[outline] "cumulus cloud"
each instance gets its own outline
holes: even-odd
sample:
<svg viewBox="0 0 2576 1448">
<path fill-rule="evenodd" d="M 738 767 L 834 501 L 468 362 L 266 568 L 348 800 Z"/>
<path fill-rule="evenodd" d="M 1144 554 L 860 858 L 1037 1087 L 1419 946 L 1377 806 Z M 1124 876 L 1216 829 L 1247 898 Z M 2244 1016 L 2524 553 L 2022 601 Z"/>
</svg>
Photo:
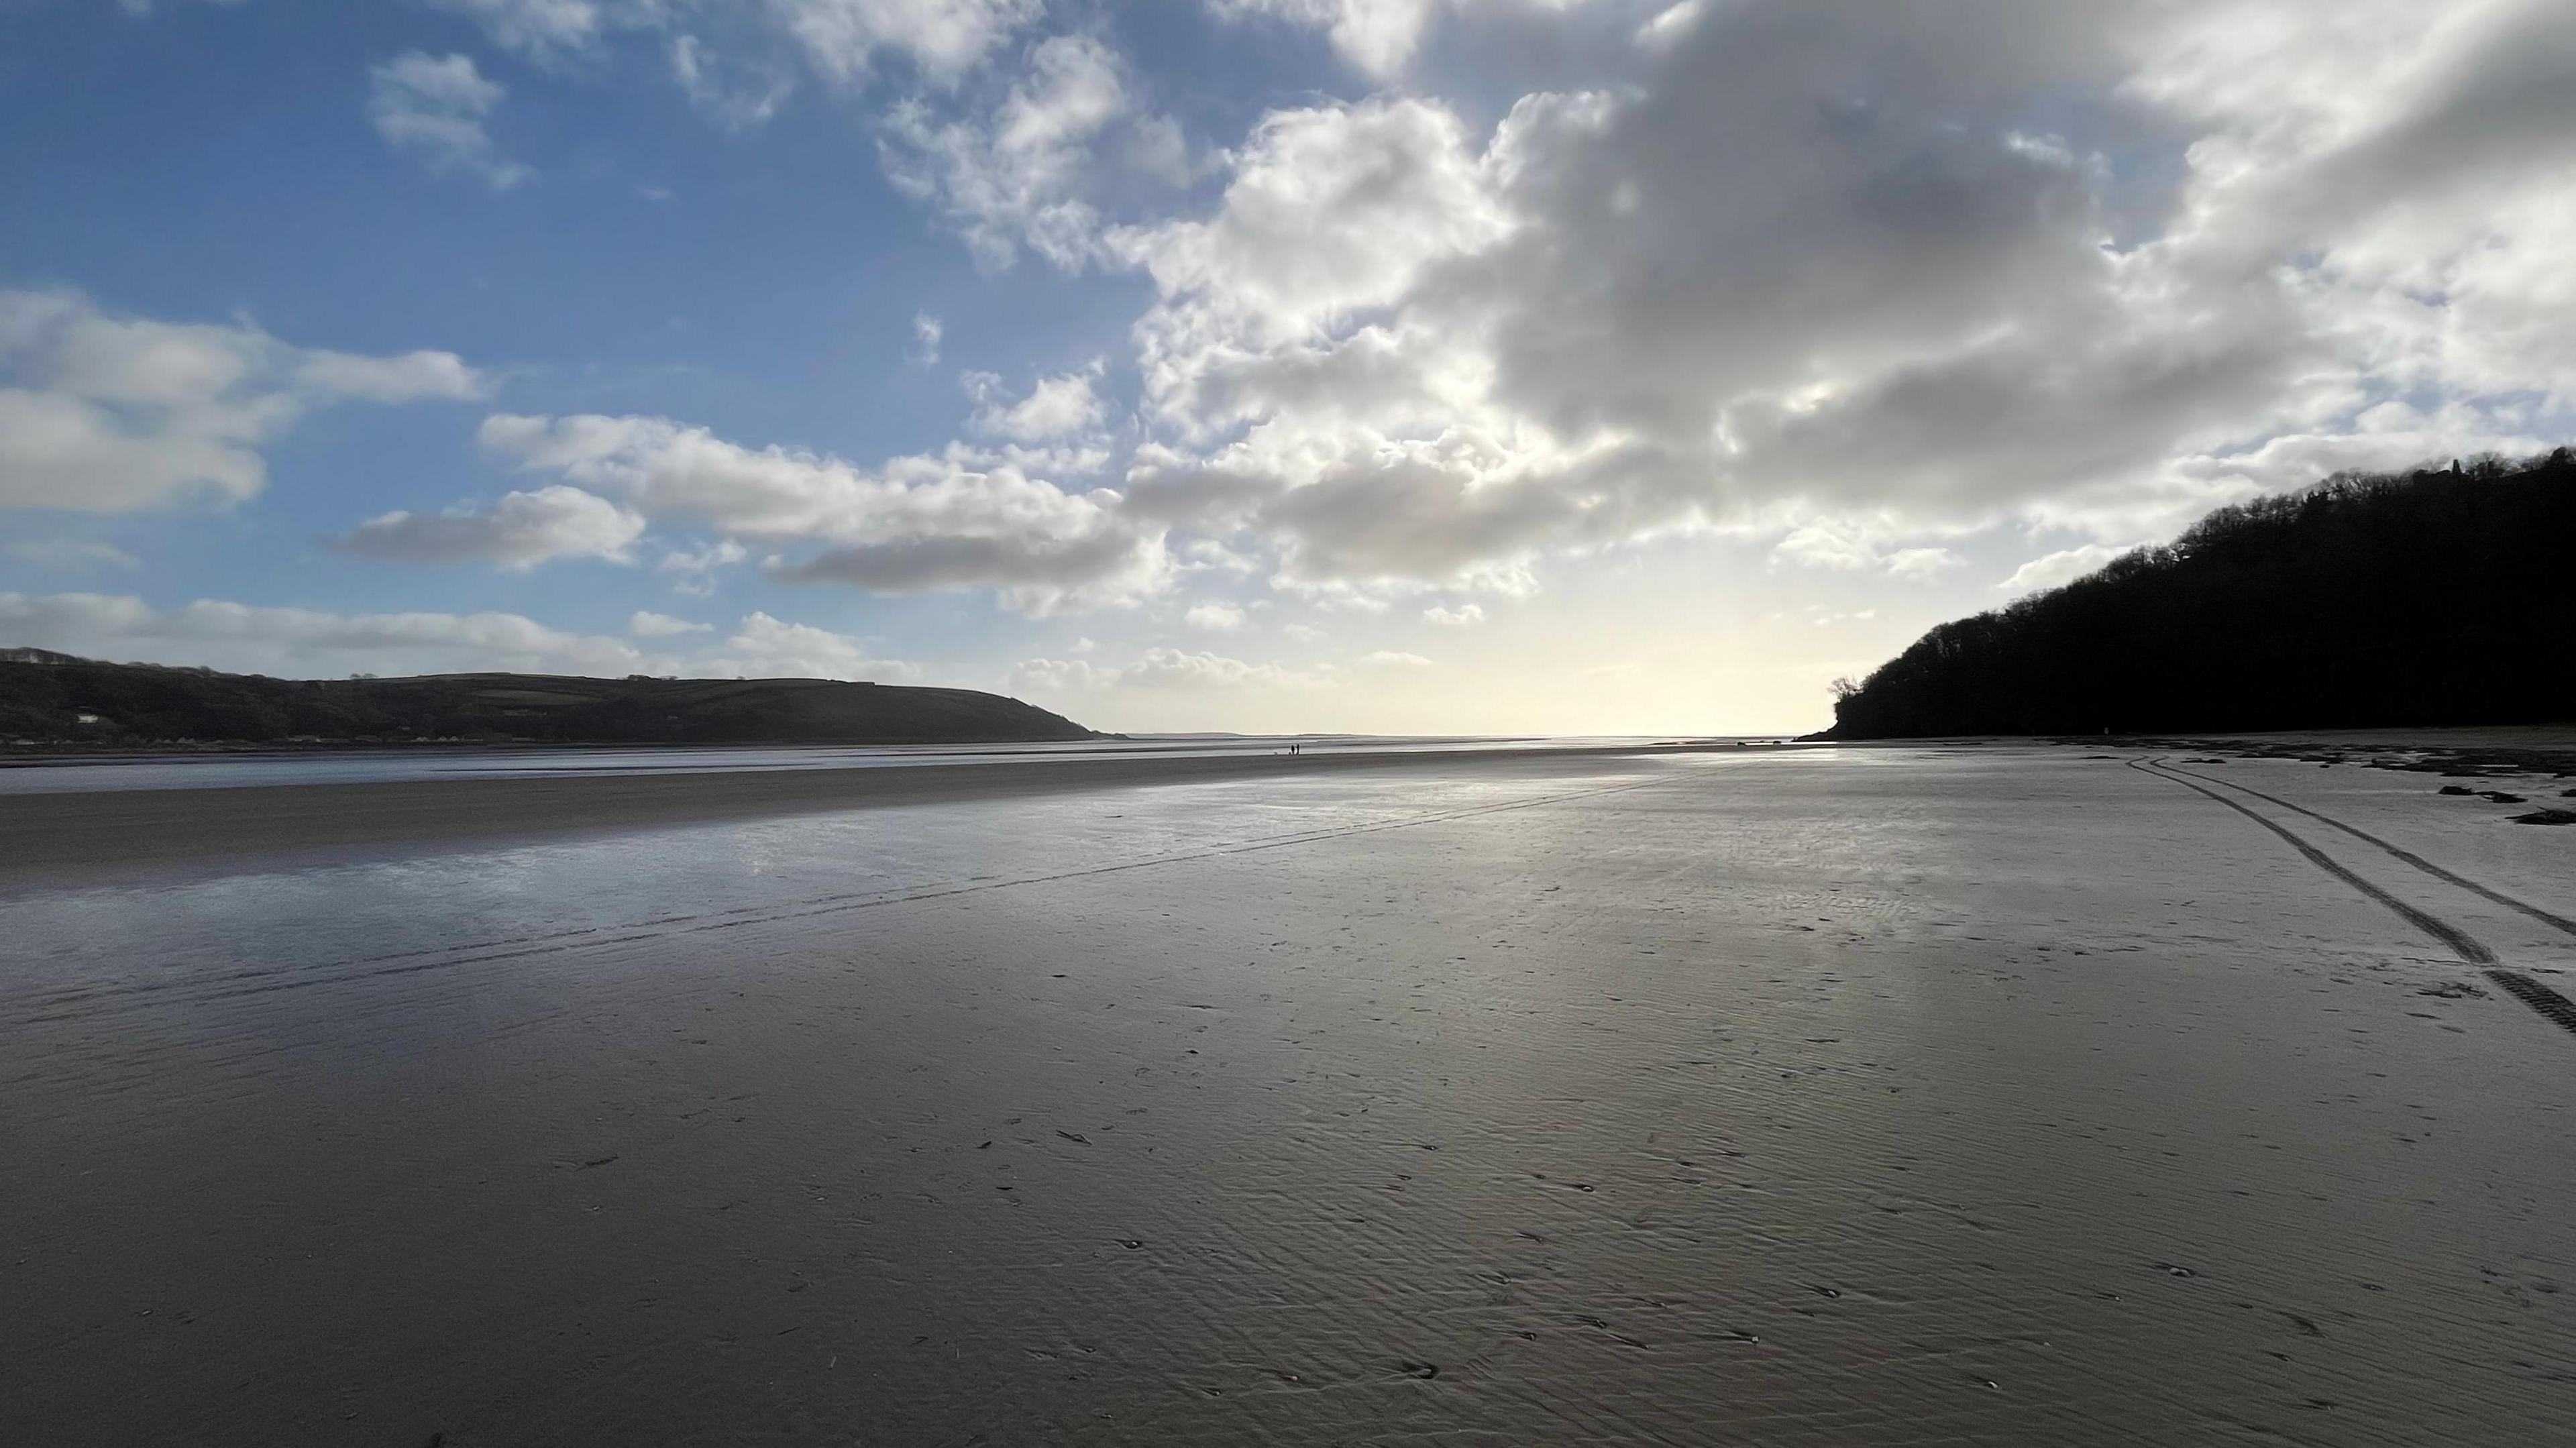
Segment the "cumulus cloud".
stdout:
<svg viewBox="0 0 2576 1448">
<path fill-rule="evenodd" d="M 853 638 L 806 625 L 785 623 L 761 611 L 746 616 L 715 658 L 701 667 L 744 677 L 813 677 L 843 679 L 907 679 L 919 676 L 919 667 L 907 662 L 874 658 Z"/>
<path fill-rule="evenodd" d="M 482 76 L 471 58 L 461 54 L 438 56 L 415 50 L 373 67 L 368 115 L 387 145 L 421 156 L 436 170 L 474 173 L 497 190 L 507 190 L 534 178 L 534 170 L 501 155 L 487 132 L 486 121 L 507 95 L 503 86 Z"/>
<path fill-rule="evenodd" d="M 1373 668 L 1407 670 L 1434 667 L 1434 661 L 1424 656 L 1408 652 L 1388 650 L 1378 650 L 1362 656 L 1359 661 L 1364 666 Z"/>
<path fill-rule="evenodd" d="M 1040 379 L 1026 396 L 1013 400 L 1003 392 L 1001 379 L 992 373 L 972 372 L 963 375 L 964 386 L 978 405 L 969 425 L 978 432 L 1022 443 L 1057 442 L 1096 434 L 1106 420 L 1106 407 L 1093 388 L 1100 369 L 1097 363 L 1083 370 Z"/>
<path fill-rule="evenodd" d="M 711 625 L 693 622 L 657 612 L 639 610 L 630 616 L 628 632 L 632 635 L 641 638 L 665 638 L 713 631 Z"/>
<path fill-rule="evenodd" d="M 2053 588 L 2095 571 L 2117 558 L 2124 550 L 2100 544 L 2087 544 L 2070 549 L 2057 551 L 2023 563 L 1997 588 L 2004 591 L 2026 592 Z"/>
<path fill-rule="evenodd" d="M 1275 663 L 1254 664 L 1208 652 L 1189 652 L 1160 646 L 1148 650 L 1123 672 L 1119 682 L 1124 687 L 1166 689 L 1233 689 L 1257 686 L 1282 687 L 1310 687 L 1322 681 L 1322 676 L 1312 672 L 1293 670 Z"/>
<path fill-rule="evenodd" d="M 613 675 L 644 671 L 645 657 L 624 641 L 567 633 L 510 613 L 395 613 L 359 614 L 203 600 L 161 611 L 132 596 L 74 593 L 35 597 L 0 592 L 0 633 L 84 656 L 194 664 L 276 674 L 400 673 L 493 670 Z"/>
<path fill-rule="evenodd" d="M 1682 0 L 1654 14 L 1636 29 L 1636 41 L 1640 46 L 1650 49 L 1658 49 L 1678 43 L 1703 17 L 1706 8 L 1705 0 Z"/>
<path fill-rule="evenodd" d="M 1571 86 L 1530 91 L 1483 135 L 1433 93 L 1274 112 L 1229 154 L 1225 191 L 1205 213 L 1108 233 L 1112 255 L 1147 272 L 1157 298 L 1136 329 L 1154 444 L 1138 450 L 1124 489 L 1138 511 L 1269 553 L 1282 587 L 1382 598 L 1405 587 L 1524 576 L 1542 560 L 1681 530 L 1775 528 L 1784 560 L 1924 577 L 1958 565 L 1938 540 L 2013 521 L 2124 542 L 2245 494 L 2313 479 L 2318 465 L 2398 466 L 2424 456 L 2546 444 L 2576 413 L 2570 237 L 2576 233 L 2576 50 L 2544 0 L 2307 7 L 2275 0 L 2207 0 L 2110 12 L 2024 0 L 1971 0 L 1933 14 L 1847 0 L 1741 0 L 1671 7 Z M 1315 23 L 1381 72 L 1448 34 L 1433 8 L 1305 0 L 1235 0 L 1219 8 Z"/>
<path fill-rule="evenodd" d="M 1240 607 L 1222 602 L 1210 602 L 1194 606 L 1185 613 L 1183 622 L 1190 628 L 1210 632 L 1232 632 L 1240 630 L 1246 621 L 1246 611 Z"/>
<path fill-rule="evenodd" d="M 844 679 L 906 679 L 920 674 L 912 663 L 874 658 L 853 638 L 755 612 L 744 617 L 731 635 L 690 654 L 655 654 L 625 639 L 565 632 L 512 613 L 351 613 L 205 599 L 163 610 L 133 596 L 74 592 L 37 597 L 0 591 L 0 636 L 89 657 L 195 665 L 289 677 L 494 671 L 615 676 L 637 673 L 699 677 L 814 677 Z M 638 637 L 668 636 L 639 625 Z"/>
<path fill-rule="evenodd" d="M 1337 51 L 1354 66 L 1371 75 L 1383 77 L 1398 72 L 1411 57 L 1435 11 L 1437 0 L 1211 0 L 1210 9 L 1222 18 L 1267 17 L 1326 31 Z"/>
<path fill-rule="evenodd" d="M 901 55 L 934 82 L 952 82 L 1043 11 L 1042 0 L 766 0 L 769 12 L 802 45 L 817 69 L 844 82 L 862 76 L 881 52 Z"/>
<path fill-rule="evenodd" d="M 1425 610 L 1421 616 L 1425 622 L 1438 627 L 1463 628 L 1479 626 L 1487 621 L 1487 614 L 1479 604 L 1468 603 L 1456 608 L 1435 606 Z"/>
<path fill-rule="evenodd" d="M 1099 666 L 1083 659 L 1061 660 L 1040 658 L 1021 661 L 1013 665 L 1006 687 L 1014 694 L 1058 697 L 1104 691 L 1116 685 L 1120 670 Z"/>
<path fill-rule="evenodd" d="M 1125 64 L 1107 46 L 1089 35 L 1054 36 L 1031 48 L 1025 67 L 990 111 L 954 116 L 925 96 L 898 102 L 885 120 L 880 154 L 892 182 L 932 207 L 960 235 L 979 264 L 993 270 L 1008 268 L 1025 247 L 1064 271 L 1078 270 L 1098 258 L 1102 223 L 1098 195 L 1122 177 L 1140 176 L 1175 183 L 1189 178 L 1188 152 L 1174 123 L 1142 112 L 1130 92 Z"/>
<path fill-rule="evenodd" d="M 0 506 L 119 514 L 199 498 L 220 503 L 250 498 L 266 485 L 262 448 L 315 407 L 350 399 L 387 403 L 478 397 L 485 389 L 483 378 L 450 353 L 428 352 L 376 357 L 293 347 L 248 324 L 177 324 L 112 316 L 74 292 L 0 291 L 0 487 Z"/>
<path fill-rule="evenodd" d="M 484 562 L 519 572 L 558 558 L 589 557 L 623 563 L 631 561 L 631 549 L 646 527 L 643 517 L 575 487 L 558 485 L 506 495 L 487 509 L 461 507 L 430 515 L 397 510 L 372 519 L 332 541 L 346 552 L 391 561 L 422 564 Z"/>
<path fill-rule="evenodd" d="M 766 565 L 771 576 L 789 582 L 840 583 L 882 593 L 914 593 L 990 587 L 1008 607 L 1031 614 L 1132 601 L 1165 588 L 1171 570 L 1159 530 L 1138 527 L 1120 514 L 1115 493 L 1067 491 L 1008 462 L 984 465 L 962 454 L 903 457 L 869 470 L 830 456 L 775 447 L 750 449 L 663 418 L 587 416 L 556 418 L 497 415 L 482 424 L 484 446 L 525 471 L 555 473 L 568 484 L 622 501 L 649 517 L 698 522 L 730 538 L 780 547 Z"/>
<path fill-rule="evenodd" d="M 1803 566 L 1838 571 L 1880 570 L 1899 578 L 1922 580 L 1959 565 L 1963 561 L 1947 549 L 1935 546 L 1895 546 L 1888 530 L 1895 526 L 1888 518 L 1827 517 L 1809 521 L 1792 528 L 1771 551 L 1775 559 Z"/>
<path fill-rule="evenodd" d="M 1254 663 L 1210 652 L 1156 647 L 1147 649 L 1129 666 L 1110 666 L 1083 660 L 1032 659 L 1020 662 L 1012 669 L 1011 684 L 1015 692 L 1055 696 L 1116 690 L 1182 692 L 1317 688 L 1334 682 L 1328 670 L 1296 670 L 1277 663 Z"/>
<path fill-rule="evenodd" d="M 1261 120 L 1234 157 L 1231 177 L 1212 216 L 1119 233 L 1114 243 L 1124 258 L 1149 272 L 1162 299 L 1142 323 L 1157 398 L 1176 421 L 1210 421 L 1184 386 L 1212 352 L 1318 343 L 1359 315 L 1403 301 L 1434 263 L 1488 246 L 1508 227 L 1457 116 L 1431 100 L 1395 99 L 1273 113 Z"/>
<path fill-rule="evenodd" d="M 660 559 L 658 566 L 662 571 L 691 575 L 700 575 L 744 562 L 751 554 L 744 546 L 731 540 L 719 540 L 700 549 L 673 549 Z"/>
<path fill-rule="evenodd" d="M 1211 217 L 1116 234 L 1119 252 L 1149 272 L 1160 298 L 1138 326 L 1147 414 L 1185 444 L 1138 450 L 1127 488 L 1138 509 L 1206 530 L 1249 529 L 1277 551 L 1284 585 L 1475 586 L 1512 575 L 1534 547 L 1582 535 L 1618 475 L 1615 455 L 1581 458 L 1493 405 L 1483 393 L 1491 367 L 1403 316 L 1404 303 L 1443 267 L 1496 245 L 1512 228 L 1493 191 L 1491 160 L 1471 146 L 1456 115 L 1428 100 L 1390 100 L 1273 114 L 1254 130 Z M 1590 478 L 1562 488 L 1548 485 L 1557 474 Z M 1228 437 L 1209 451 L 1187 447 Z"/>
<path fill-rule="evenodd" d="M 1303 97 L 1196 152 L 1155 108 L 1158 79 L 1095 33 L 1045 34 L 1039 0 L 759 0 L 729 29 L 683 0 L 450 0 L 522 56 L 587 51 L 620 27 L 657 26 L 684 88 L 719 77 L 713 38 L 783 37 L 831 78 L 909 72 L 878 133 L 887 171 L 989 268 L 1032 253 L 1064 271 L 1128 268 L 1151 292 L 1131 331 L 1142 402 L 1120 419 L 1084 373 L 978 394 L 967 447 L 872 467 L 734 445 L 655 419 L 559 420 L 644 430 L 595 459 L 523 464 L 635 511 L 771 550 L 777 573 L 895 590 L 991 586 L 1030 611 L 1145 597 L 1188 568 L 1239 570 L 1320 607 L 1375 610 L 1529 589 L 1559 560 L 1682 533 L 1766 536 L 1778 563 L 1926 578 L 1958 567 L 1957 541 L 1984 531 L 2048 532 L 2078 551 L 2162 535 L 2208 507 L 2349 468 L 2550 445 L 2575 429 L 2576 62 L 2560 0 L 2191 1 L 2119 7 L 1971 0 L 1932 9 L 1849 0 L 1205 0 L 1240 44 L 1257 23 L 1304 26 L 1330 39 L 1372 98 Z M 481 126 L 500 96 L 470 66 L 420 90 L 423 154 L 493 157 Z M 1115 492 L 1064 483 L 1135 436 Z M 914 355 L 938 356 L 937 321 L 924 316 Z"/>
<path fill-rule="evenodd" d="M 675 576 L 674 591 L 685 595 L 701 597 L 711 596 L 715 590 L 717 572 L 749 560 L 751 550 L 731 539 L 722 539 L 694 549 L 673 548 L 665 552 L 656 565 L 659 570 Z"/>
<path fill-rule="evenodd" d="M 915 315 L 912 325 L 913 341 L 906 360 L 917 366 L 933 366 L 939 362 L 945 329 L 943 320 L 926 312 L 920 312 Z"/>
</svg>

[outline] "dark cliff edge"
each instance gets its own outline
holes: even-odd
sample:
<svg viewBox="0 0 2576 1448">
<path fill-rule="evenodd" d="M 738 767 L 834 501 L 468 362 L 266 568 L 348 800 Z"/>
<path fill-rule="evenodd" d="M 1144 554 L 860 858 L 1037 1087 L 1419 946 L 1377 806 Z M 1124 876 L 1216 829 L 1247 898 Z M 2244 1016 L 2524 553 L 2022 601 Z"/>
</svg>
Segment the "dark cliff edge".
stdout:
<svg viewBox="0 0 2576 1448">
<path fill-rule="evenodd" d="M 1978 735 L 2085 735 L 2540 723 L 2576 721 L 2576 452 L 2565 449 L 2519 462 L 2492 459 L 2399 475 L 2340 475 L 2307 489 L 2215 511 L 2169 546 L 2141 548 L 2072 583 L 1933 630 L 1859 683 L 1837 685 L 1836 725 L 1814 738 L 1841 740 Z"/>
<path fill-rule="evenodd" d="M 1103 737 L 1069 720 L 1015 699 L 976 691 L 801 679 L 700 680 L 639 677 L 611 679 L 493 673 L 336 680 L 288 680 L 155 665 L 102 663 L 34 649 L 0 650 L 0 746 L 121 748 L 170 743 L 296 745 L 400 744 L 438 741 L 567 744 L 880 744 L 1067 741 Z"/>
</svg>

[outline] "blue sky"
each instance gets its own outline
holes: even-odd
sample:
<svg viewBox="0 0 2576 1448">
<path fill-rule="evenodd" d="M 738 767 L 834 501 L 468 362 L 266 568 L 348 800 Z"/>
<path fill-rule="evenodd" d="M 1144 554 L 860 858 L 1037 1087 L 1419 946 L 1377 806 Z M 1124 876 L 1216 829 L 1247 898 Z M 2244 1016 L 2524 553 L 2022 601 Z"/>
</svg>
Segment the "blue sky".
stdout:
<svg viewBox="0 0 2576 1448">
<path fill-rule="evenodd" d="M 1005 689 L 1103 727 L 1643 732 L 1813 728 L 1834 675 L 1864 671 L 1930 623 L 2057 581 L 2225 502 L 2359 468 L 2568 440 L 2576 310 L 2576 49 L 2540 0 L 2337 7 L 2215 0 L 2070 17 L 2061 6 L 1974 0 L 1932 24 L 1859 3 L 1578 0 L 764 0 L 0 1 L 0 556 L 0 642 L 300 675 L 470 668 L 837 675 Z"/>
</svg>

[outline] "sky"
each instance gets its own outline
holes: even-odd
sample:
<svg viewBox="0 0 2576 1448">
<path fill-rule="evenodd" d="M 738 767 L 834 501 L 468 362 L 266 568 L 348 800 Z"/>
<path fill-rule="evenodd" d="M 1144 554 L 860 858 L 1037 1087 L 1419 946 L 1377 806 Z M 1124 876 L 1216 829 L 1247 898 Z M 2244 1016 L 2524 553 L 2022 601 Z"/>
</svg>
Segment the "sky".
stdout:
<svg viewBox="0 0 2576 1448">
<path fill-rule="evenodd" d="M 302 677 L 472 670 L 865 678 L 1000 690 L 1104 729 L 1747 734 L 1820 727 L 1836 676 L 1864 674 L 1931 625 L 2064 581 L 2219 506 L 2348 470 L 2544 449 L 2576 439 L 2576 16 L 2568 0 L 1952 0 L 1127 0 L 0 0 L 0 644 Z"/>
</svg>

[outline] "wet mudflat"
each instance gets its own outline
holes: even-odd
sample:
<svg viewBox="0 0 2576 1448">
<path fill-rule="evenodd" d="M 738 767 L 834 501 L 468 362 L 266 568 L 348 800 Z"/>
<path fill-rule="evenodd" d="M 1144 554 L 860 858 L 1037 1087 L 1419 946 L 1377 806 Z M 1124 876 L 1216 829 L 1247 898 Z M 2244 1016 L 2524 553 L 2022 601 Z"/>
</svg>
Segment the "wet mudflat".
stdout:
<svg viewBox="0 0 2576 1448">
<path fill-rule="evenodd" d="M 0 1439 L 61 1444 L 989 1443 L 2533 1443 L 2576 1440 L 2575 1038 L 2490 973 L 2576 994 L 2576 832 L 2513 826 L 2412 776 L 2268 760 L 2145 768 L 2073 748 L 1984 748 L 1484 761 L 881 806 L 475 849 L 453 839 L 352 864 L 0 895 Z"/>
</svg>

